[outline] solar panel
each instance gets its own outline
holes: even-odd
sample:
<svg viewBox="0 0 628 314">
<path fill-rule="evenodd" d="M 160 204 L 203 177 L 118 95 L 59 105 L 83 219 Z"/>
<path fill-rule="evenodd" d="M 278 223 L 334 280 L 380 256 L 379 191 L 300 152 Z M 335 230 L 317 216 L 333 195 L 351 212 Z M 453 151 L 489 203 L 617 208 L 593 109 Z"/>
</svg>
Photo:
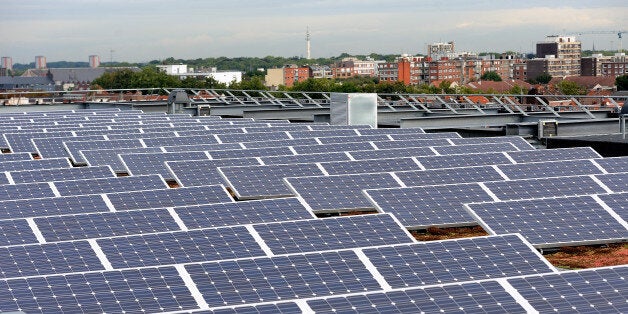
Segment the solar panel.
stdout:
<svg viewBox="0 0 628 314">
<path fill-rule="evenodd" d="M 115 177 L 115 175 L 109 166 L 98 166 L 96 167 L 62 168 L 63 169 L 50 169 L 30 170 L 9 172 L 8 174 L 13 182 L 17 184 L 22 183 L 44 182 L 51 181 L 58 181 L 101 178 Z"/>
<path fill-rule="evenodd" d="M 142 139 L 165 138 L 169 138 L 177 136 L 176 131 L 163 131 L 165 132 L 148 133 L 134 134 L 136 133 L 113 134 L 108 134 L 106 135 L 109 140 L 132 139 Z"/>
<path fill-rule="evenodd" d="M 173 176 L 164 163 L 168 161 L 187 160 L 196 160 L 209 159 L 206 153 L 202 151 L 197 151 L 195 152 L 187 152 L 165 153 L 164 152 L 131 154 L 120 154 L 119 157 L 122 161 L 128 171 L 129 174 L 136 175 L 159 174 L 166 180 L 173 179 Z"/>
<path fill-rule="evenodd" d="M 516 147 L 510 143 L 486 143 L 482 144 L 477 144 L 454 146 L 438 146 L 433 148 L 441 155 L 466 154 L 474 153 L 493 152 L 500 152 L 517 151 Z"/>
<path fill-rule="evenodd" d="M 587 196 L 574 197 L 482 203 L 466 204 L 467 208 L 472 216 L 480 223 L 485 230 L 491 234 L 519 233 L 537 248 L 593 244 L 625 241 L 628 236 L 628 230 L 594 199 Z"/>
<path fill-rule="evenodd" d="M 492 201 L 492 197 L 476 184 L 454 184 L 448 185 L 368 190 L 363 191 L 380 212 L 393 213 L 404 227 L 412 229 L 426 229 L 432 226 L 444 227 L 474 225 L 478 224 L 466 211 L 462 205 L 466 203 L 475 202 Z"/>
<path fill-rule="evenodd" d="M 601 156 L 590 147 L 576 147 L 574 148 L 548 149 L 549 150 L 537 150 L 514 152 L 509 152 L 508 155 L 518 163 L 525 163 L 543 161 L 563 160 L 582 159 L 600 158 Z"/>
<path fill-rule="evenodd" d="M 282 124 L 265 127 L 245 127 L 246 133 L 261 133 L 270 132 L 291 131 L 305 131 L 310 130 L 308 124 L 295 124 L 289 123 L 291 124 L 282 123 Z"/>
<path fill-rule="evenodd" d="M 580 175 L 597 174 L 602 173 L 600 169 L 595 166 L 590 160 L 565 160 L 561 161 L 554 161 L 516 164 L 512 165 L 501 165 L 497 167 L 510 179 L 520 179 L 545 177 L 568 176 Z"/>
<path fill-rule="evenodd" d="M 62 142 L 69 141 L 82 141 L 103 140 L 107 139 L 102 135 L 95 135 L 93 136 L 88 136 L 74 137 L 76 136 L 64 137 L 40 138 L 35 138 L 31 139 L 37 153 L 43 158 L 69 157 L 69 155 L 64 146 Z"/>
<path fill-rule="evenodd" d="M 501 278 L 515 276 L 554 272 L 554 268 L 543 257 L 518 235 L 506 235 L 502 236 L 479 237 L 409 244 L 405 245 L 385 246 L 377 248 L 366 248 L 362 250 L 369 260 L 392 288 L 399 288 L 452 283 Z"/>
<path fill-rule="evenodd" d="M 52 132 L 48 133 L 42 132 L 32 132 L 27 133 L 4 133 L 3 135 L 10 148 L 12 152 L 26 152 L 30 153 L 37 152 L 31 141 L 32 138 L 41 138 L 58 137 L 62 137 L 73 136 L 72 132 Z"/>
<path fill-rule="evenodd" d="M 350 160 L 349 156 L 344 152 L 329 152 L 327 153 L 321 153 L 298 155 L 271 156 L 260 157 L 260 160 L 266 165 L 285 164 L 308 163 L 312 163 L 328 161 L 346 161 Z"/>
<path fill-rule="evenodd" d="M 235 307 L 223 308 L 219 309 L 215 309 L 210 312 L 213 314 L 226 314 L 249 313 L 269 313 L 284 314 L 297 313 L 302 312 L 301 308 L 294 302 L 282 302 L 284 303 L 261 304 L 249 306 Z"/>
<path fill-rule="evenodd" d="M 98 239 L 98 243 L 108 260 L 115 269 L 123 268 L 175 264 L 254 257 L 266 255 L 254 238 L 244 226 L 230 227 L 173 232 Z"/>
<path fill-rule="evenodd" d="M 76 241 L 74 242 L 69 242 L 16 246 L 0 248 L 0 255 L 4 257 L 0 261 L 0 278 L 9 278 L 78 272 L 101 270 L 105 269 L 87 241 Z"/>
<path fill-rule="evenodd" d="M 86 141 L 70 141 L 64 142 L 65 149 L 69 154 L 70 158 L 77 164 L 85 164 L 86 160 L 82 158 L 79 152 L 83 150 L 113 149 L 122 148 L 140 148 L 145 147 L 141 141 L 137 139 L 131 139 L 127 140 L 108 140 Z"/>
<path fill-rule="evenodd" d="M 82 195 L 80 196 L 54 197 L 17 200 L 6 200 L 0 202 L 0 219 L 9 219 L 59 215 L 96 212 L 103 212 L 110 211 L 106 203 L 100 195 Z"/>
<path fill-rule="evenodd" d="M 273 132 L 270 131 L 266 132 L 254 133 L 232 134 L 221 134 L 217 135 L 221 143 L 233 143 L 237 142 L 258 141 L 275 140 L 282 139 L 286 140 L 290 138 L 285 131 L 281 131 Z"/>
<path fill-rule="evenodd" d="M 182 186 L 195 186 L 219 184 L 223 184 L 224 181 L 217 168 L 227 166 L 235 166 L 256 165 L 260 163 L 256 158 L 250 157 L 243 158 L 224 159 L 206 160 L 167 161 L 165 163 L 171 174 L 167 177 L 172 177 Z"/>
<path fill-rule="evenodd" d="M 254 225 L 255 229 L 274 254 L 286 254 L 333 250 L 372 246 L 386 245 L 416 242 L 390 215 L 382 214 L 376 215 L 362 215 L 336 218 L 314 219 Z"/>
<path fill-rule="evenodd" d="M 53 182 L 55 188 L 61 196 L 96 194 L 119 192 L 124 191 L 133 191 L 155 189 L 161 189 L 167 187 L 161 176 L 157 175 L 146 175 L 142 176 L 116 177 L 110 178 L 88 179 L 81 180 L 61 181 Z"/>
<path fill-rule="evenodd" d="M 625 221 L 628 221 L 628 193 L 612 193 L 614 194 L 600 195 L 599 194 L 599 198 L 607 205 L 617 214 Z"/>
<path fill-rule="evenodd" d="M 287 178 L 285 179 L 293 193 L 300 195 L 314 212 L 318 212 L 329 211 L 334 212 L 360 210 L 374 210 L 373 206 L 363 195 L 361 191 L 365 189 L 370 189 L 394 187 L 400 187 L 399 183 L 388 173 L 373 173 L 369 174 L 363 174 L 349 175 Z"/>
<path fill-rule="evenodd" d="M 514 145 L 519 150 L 535 150 L 535 148 L 527 141 L 522 137 L 518 136 L 499 136 L 497 137 L 480 137 L 464 138 L 460 138 L 452 139 L 452 142 L 457 145 L 473 144 L 486 143 L 510 143 Z"/>
<path fill-rule="evenodd" d="M 50 242 L 76 240 L 140 234 L 181 230 L 177 223 L 166 209 L 161 209 L 157 210 L 123 211 L 85 214 L 77 215 L 54 216 L 34 218 L 34 220 L 45 240 Z"/>
<path fill-rule="evenodd" d="M 271 156 L 290 155 L 294 155 L 293 151 L 288 147 L 267 147 L 269 148 L 246 149 L 232 150 L 228 150 L 210 151 L 209 153 L 212 159 L 240 158 L 245 157 L 256 157 Z"/>
<path fill-rule="evenodd" d="M 256 165 L 252 166 L 220 167 L 218 170 L 223 178 L 232 189 L 238 200 L 293 196 L 292 191 L 283 183 L 282 179 L 286 177 L 320 175 L 324 174 L 316 164 L 286 164 L 284 165 Z"/>
<path fill-rule="evenodd" d="M 306 219 L 313 218 L 313 215 L 295 198 L 278 198 L 273 199 L 211 204 L 180 207 L 174 208 L 177 214 L 188 228 L 199 228 L 229 226 L 258 223 L 266 223 L 291 220 Z"/>
<path fill-rule="evenodd" d="M 328 296 L 342 293 L 363 292 L 382 289 L 353 251 L 341 251 L 288 256 L 278 256 L 270 258 L 261 258 L 186 265 L 186 269 L 197 286 L 204 299 L 210 307 L 236 305 L 247 303 L 282 301 L 320 296 Z"/>
<path fill-rule="evenodd" d="M 406 147 L 404 148 L 390 148 L 374 150 L 356 151 L 351 151 L 347 152 L 354 160 L 375 159 L 392 158 L 403 157 L 426 156 L 435 155 L 434 151 L 433 151 L 428 147 Z"/>
<path fill-rule="evenodd" d="M 583 195 L 590 194 L 604 193 L 607 191 L 589 176 L 572 176 L 569 177 L 538 178 L 508 181 L 486 182 L 484 184 L 495 196 L 501 200 L 506 200 L 527 199 L 557 196 Z"/>
<path fill-rule="evenodd" d="M 451 144 L 447 139 L 439 138 L 434 139 L 416 139 L 398 140 L 388 141 L 374 142 L 374 145 L 379 149 L 387 149 L 400 148 L 417 147 L 440 146 L 446 146 Z"/>
<path fill-rule="evenodd" d="M 280 140 L 258 141 L 253 141 L 241 142 L 247 149 L 272 147 L 291 146 L 314 145 L 318 145 L 319 143 L 316 138 L 303 138 L 299 139 Z"/>
<path fill-rule="evenodd" d="M 26 220 L 22 219 L 17 220 L 0 220 L 0 246 L 17 245 L 25 244 L 30 243 L 37 243 L 38 241 L 33 231 Z"/>
<path fill-rule="evenodd" d="M 120 154 L 143 153 L 155 153 L 163 151 L 160 148 L 154 147 L 140 148 L 117 148 L 109 149 L 87 150 L 81 150 L 80 152 L 81 158 L 85 160 L 88 166 L 109 166 L 117 173 L 123 173 L 127 171 L 127 169 L 122 161 L 118 156 Z"/>
<path fill-rule="evenodd" d="M 376 171 L 381 172 L 392 171 L 415 170 L 419 170 L 420 167 L 413 158 L 402 158 L 374 159 L 376 160 L 365 160 L 342 162 L 333 162 L 321 163 L 322 167 L 331 175 L 336 174 L 340 174 L 363 173 Z"/>
<path fill-rule="evenodd" d="M 628 274 L 628 269 L 626 265 L 613 267 L 562 272 L 557 274 L 547 274 L 507 279 L 508 283 L 539 313 L 559 312 L 564 313 L 570 312 L 575 313 L 624 313 L 628 311 L 628 285 L 626 281 Z"/>
<path fill-rule="evenodd" d="M 109 126 L 113 129 L 109 130 L 93 130 L 75 131 L 76 136 L 79 137 L 93 136 L 98 135 L 102 135 L 106 136 L 110 134 L 134 134 L 138 137 L 141 132 L 140 127 L 142 126 L 139 124 L 135 124 L 131 125 L 124 125 L 126 126 L 118 125 L 120 126 L 111 125 Z"/>
<path fill-rule="evenodd" d="M 0 201 L 11 200 L 28 199 L 35 198 L 52 197 L 56 196 L 54 191 L 53 191 L 48 183 L 27 183 L 29 184 L 6 185 L 0 185 Z"/>
<path fill-rule="evenodd" d="M 369 125 L 332 125 L 321 123 L 312 123 L 314 124 L 310 124 L 310 128 L 315 131 L 322 130 L 334 130 L 351 129 L 360 130 L 367 129 L 371 129 L 373 128 Z"/>
<path fill-rule="evenodd" d="M 203 150 L 201 151 L 224 150 L 236 150 L 243 149 L 239 143 L 224 143 L 220 144 L 200 144 L 190 145 L 168 146 L 162 146 L 162 150 L 166 152 L 177 152 L 194 151 L 198 151 Z"/>
<path fill-rule="evenodd" d="M 424 168 L 429 169 L 438 169 L 449 168 L 466 167 L 492 165 L 511 164 L 511 160 L 506 157 L 507 156 L 500 152 L 490 152 L 486 153 L 474 153 L 450 155 L 445 155 L 421 157 L 417 157 L 417 159 Z"/>
<path fill-rule="evenodd" d="M 360 129 L 359 128 L 358 133 L 362 135 L 387 134 L 419 134 L 426 133 L 420 128 L 378 128 L 376 129 Z"/>
<path fill-rule="evenodd" d="M 38 277 L 0 281 L 0 311 L 20 311 L 26 313 L 51 313 L 55 312 L 80 313 L 111 313 L 132 312 L 137 313 L 144 312 L 153 313 L 157 312 L 187 310 L 199 307 L 174 266 L 160 268 L 148 268 L 119 271 L 93 272 L 78 274 Z"/>
<path fill-rule="evenodd" d="M 214 144 L 218 143 L 217 140 L 213 134 L 204 134 L 206 135 L 186 136 L 175 137 L 161 138 L 151 138 L 143 140 L 147 147 L 174 146 L 183 145 L 206 144 Z"/>
<path fill-rule="evenodd" d="M 330 313 L 334 312 L 345 313 L 408 313 L 473 312 L 496 313 L 526 313 L 525 309 L 498 282 L 492 281 L 432 287 L 421 289 L 406 289 L 398 291 L 381 292 L 348 296 L 340 296 L 331 298 L 307 300 L 308 305 L 317 313 Z"/>
<path fill-rule="evenodd" d="M 349 136 L 327 137 L 322 137 L 318 138 L 319 142 L 322 144 L 349 143 L 350 142 L 359 142 L 382 141 L 390 141 L 391 139 L 390 137 L 384 134 L 379 135 L 369 135 Z"/>
<path fill-rule="evenodd" d="M 294 146 L 292 147 L 297 154 L 310 154 L 332 152 L 339 152 L 359 150 L 373 150 L 375 149 L 370 142 L 350 142 L 346 143 L 327 144 L 321 145 L 314 145 Z"/>
<path fill-rule="evenodd" d="M 31 154 L 27 153 L 7 153 L 5 154 L 0 154 L 0 162 L 15 161 L 33 160 Z"/>
<path fill-rule="evenodd" d="M 112 194 L 108 194 L 107 196 L 113 206 L 117 210 L 125 210 L 172 207 L 205 204 L 231 202 L 233 201 L 222 185 L 211 185 L 209 186 L 190 187 L 184 188 L 123 192 Z"/>
<path fill-rule="evenodd" d="M 598 159 L 593 160 L 608 172 L 611 173 L 626 171 L 624 169 L 628 169 L 628 156 L 621 157 L 606 158 Z"/>
<path fill-rule="evenodd" d="M 449 139 L 462 138 L 457 132 L 439 132 L 437 133 L 414 134 L 389 134 L 393 139 L 399 141 L 407 140 L 428 139 Z"/>
<path fill-rule="evenodd" d="M 618 193 L 621 192 L 628 192 L 628 172 L 624 172 L 620 173 L 615 173 L 599 175 L 595 175 L 595 177 L 614 192 Z M 628 170 L 627 168 L 623 170 Z"/>
<path fill-rule="evenodd" d="M 331 137 L 346 136 L 355 137 L 359 136 L 355 128 L 350 128 L 348 129 L 341 129 L 325 130 L 303 131 L 289 131 L 290 137 L 293 138 L 300 138 Z"/>
<path fill-rule="evenodd" d="M 481 166 L 479 167 L 470 167 L 443 169 L 420 171 L 409 171 L 395 172 L 396 176 L 407 186 L 420 186 L 431 185 L 450 184 L 476 182 L 487 181 L 496 181 L 505 179 L 493 168 L 488 166 Z"/>
</svg>

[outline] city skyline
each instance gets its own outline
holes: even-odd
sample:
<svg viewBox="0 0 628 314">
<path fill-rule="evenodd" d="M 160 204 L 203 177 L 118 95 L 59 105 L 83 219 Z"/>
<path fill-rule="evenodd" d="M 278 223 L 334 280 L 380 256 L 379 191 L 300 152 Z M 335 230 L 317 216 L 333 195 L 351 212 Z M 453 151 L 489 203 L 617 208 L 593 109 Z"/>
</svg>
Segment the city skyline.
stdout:
<svg viewBox="0 0 628 314">
<path fill-rule="evenodd" d="M 0 12 L 0 29 L 5 30 L 0 41 L 0 55 L 12 57 L 14 63 L 31 63 L 37 55 L 45 55 L 48 61 L 87 61 L 89 55 L 99 55 L 102 62 L 115 61 L 144 62 L 172 57 L 186 59 L 225 56 L 229 57 L 306 56 L 305 32 L 310 27 L 312 58 L 336 56 L 344 52 L 351 54 L 379 53 L 383 54 L 424 53 L 428 43 L 454 41 L 457 50 L 474 52 L 501 51 L 533 52 L 535 44 L 547 35 L 595 31 L 613 31 L 626 30 L 623 24 L 628 8 L 624 1 L 609 0 L 592 3 L 588 1 L 544 1 L 534 0 L 525 2 L 505 1 L 451 1 L 447 2 L 398 0 L 390 1 L 323 0 L 319 1 L 236 1 L 228 2 L 206 1 L 141 0 L 131 1 L 64 0 L 58 1 L 31 0 L 25 1 L 7 0 Z M 579 36 L 583 49 L 591 49 L 594 43 L 597 49 L 610 50 L 618 49 L 621 44 L 616 34 L 583 35 Z"/>
</svg>

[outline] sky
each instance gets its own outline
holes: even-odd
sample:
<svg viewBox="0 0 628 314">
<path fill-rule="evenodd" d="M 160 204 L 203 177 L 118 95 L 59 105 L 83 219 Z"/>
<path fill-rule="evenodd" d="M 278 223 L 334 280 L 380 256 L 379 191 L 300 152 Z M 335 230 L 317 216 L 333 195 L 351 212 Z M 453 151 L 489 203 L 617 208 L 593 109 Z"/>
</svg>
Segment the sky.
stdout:
<svg viewBox="0 0 628 314">
<path fill-rule="evenodd" d="M 0 5 L 0 56 L 11 56 L 14 63 L 31 63 L 37 55 L 44 55 L 48 61 L 88 61 L 88 55 L 99 55 L 102 61 L 146 62 L 168 58 L 185 59 L 220 57 L 306 56 L 306 30 L 309 26 L 311 37 L 311 56 L 315 58 L 336 56 L 344 52 L 351 54 L 411 54 L 426 53 L 427 43 L 455 41 L 457 51 L 479 52 L 492 51 L 534 52 L 536 43 L 553 34 L 577 34 L 585 49 L 619 49 L 620 41 L 616 34 L 585 34 L 592 31 L 615 31 L 628 29 L 628 1 L 622 0 L 521 0 L 517 1 L 501 0 L 391 0 L 387 1 L 365 0 L 272 0 L 262 1 L 240 0 L 217 1 L 209 0 L 1 0 Z M 623 38 L 622 48 L 628 48 L 628 38 Z"/>
</svg>

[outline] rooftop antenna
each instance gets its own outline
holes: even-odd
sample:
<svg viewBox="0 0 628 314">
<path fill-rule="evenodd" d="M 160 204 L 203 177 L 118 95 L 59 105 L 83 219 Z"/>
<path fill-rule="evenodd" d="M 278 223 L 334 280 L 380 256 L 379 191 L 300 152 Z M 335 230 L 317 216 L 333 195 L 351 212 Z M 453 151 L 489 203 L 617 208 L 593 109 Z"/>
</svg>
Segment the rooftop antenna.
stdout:
<svg viewBox="0 0 628 314">
<path fill-rule="evenodd" d="M 307 26 L 306 33 L 306 53 L 307 59 L 309 59 L 311 58 L 310 45 L 310 37 L 309 26 Z"/>
</svg>

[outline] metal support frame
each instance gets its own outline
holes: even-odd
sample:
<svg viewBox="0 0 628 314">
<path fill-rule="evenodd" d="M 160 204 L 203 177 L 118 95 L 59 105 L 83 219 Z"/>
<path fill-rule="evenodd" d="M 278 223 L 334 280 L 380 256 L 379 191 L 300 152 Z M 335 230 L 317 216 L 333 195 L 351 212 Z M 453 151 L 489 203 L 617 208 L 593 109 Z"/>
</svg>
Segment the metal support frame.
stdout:
<svg viewBox="0 0 628 314">
<path fill-rule="evenodd" d="M 624 115 L 620 115 L 619 119 L 620 125 L 620 133 L 622 134 L 622 138 L 625 139 L 626 139 L 626 119 L 628 118 L 628 114 L 622 114 Z"/>
</svg>

